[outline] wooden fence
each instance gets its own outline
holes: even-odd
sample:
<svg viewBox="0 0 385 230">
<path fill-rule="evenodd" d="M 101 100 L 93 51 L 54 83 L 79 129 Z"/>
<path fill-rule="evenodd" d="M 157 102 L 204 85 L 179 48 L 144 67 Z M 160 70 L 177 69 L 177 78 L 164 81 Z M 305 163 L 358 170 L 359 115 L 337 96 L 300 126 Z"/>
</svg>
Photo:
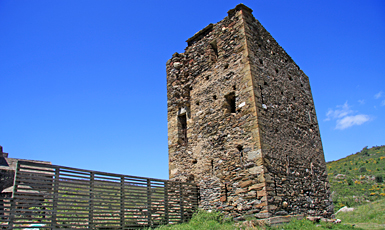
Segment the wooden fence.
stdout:
<svg viewBox="0 0 385 230">
<path fill-rule="evenodd" d="M 2 229 L 26 229 L 30 228 L 51 229 L 65 228 L 80 229 L 134 229 L 148 227 L 153 227 L 163 224 L 184 222 L 190 218 L 198 206 L 198 189 L 195 184 L 139 177 L 99 172 L 45 164 L 19 161 L 16 172 L 14 191 L 12 198 L 0 198 L 0 225 Z"/>
</svg>

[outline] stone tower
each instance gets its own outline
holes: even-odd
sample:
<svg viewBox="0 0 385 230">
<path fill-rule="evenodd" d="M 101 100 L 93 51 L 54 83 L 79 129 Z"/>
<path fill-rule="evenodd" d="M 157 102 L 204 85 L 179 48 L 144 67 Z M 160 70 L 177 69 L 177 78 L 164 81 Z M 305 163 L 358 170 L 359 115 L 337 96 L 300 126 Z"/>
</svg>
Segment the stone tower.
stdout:
<svg viewBox="0 0 385 230">
<path fill-rule="evenodd" d="M 239 219 L 246 215 L 253 215 L 258 218 L 267 218 L 272 216 L 300 214 L 329 217 L 333 212 L 323 151 L 315 109 L 308 78 L 285 51 L 253 16 L 250 8 L 241 4 L 228 12 L 228 16 L 218 23 L 209 25 L 187 40 L 188 45 L 183 54 L 175 53 L 167 63 L 169 174 L 170 179 L 197 183 L 200 188 L 200 207 L 206 209 L 217 209 Z"/>
</svg>

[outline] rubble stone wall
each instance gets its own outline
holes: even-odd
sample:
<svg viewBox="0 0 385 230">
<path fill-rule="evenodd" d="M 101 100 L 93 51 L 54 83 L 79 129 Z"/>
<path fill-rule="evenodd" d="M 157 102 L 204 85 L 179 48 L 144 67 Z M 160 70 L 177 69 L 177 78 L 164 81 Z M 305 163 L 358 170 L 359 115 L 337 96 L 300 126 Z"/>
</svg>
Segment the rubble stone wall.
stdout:
<svg viewBox="0 0 385 230">
<path fill-rule="evenodd" d="M 182 54 L 175 53 L 167 63 L 167 76 L 169 152 L 169 169 L 170 179 L 197 183 L 200 187 L 201 197 L 200 207 L 206 209 L 217 209 L 240 220 L 246 215 L 253 215 L 258 218 L 265 218 L 270 216 L 303 213 L 314 215 L 332 215 L 325 211 L 330 205 L 326 169 L 318 126 L 308 78 L 262 26 L 252 15 L 250 9 L 241 4 L 228 12 L 228 16 L 218 23 L 209 25 L 187 40 L 188 46 Z"/>
<path fill-rule="evenodd" d="M 266 168 L 265 177 L 269 179 L 266 188 L 268 196 L 269 212 L 274 215 L 279 214 L 297 214 L 322 215 L 328 216 L 332 214 L 329 186 L 318 123 L 308 77 L 302 71 L 257 20 L 250 14 L 243 14 L 245 20 L 246 34 L 255 92 L 255 100 L 258 110 L 258 119 L 264 164 Z M 287 207 L 283 209 L 282 202 L 287 202 Z"/>
</svg>

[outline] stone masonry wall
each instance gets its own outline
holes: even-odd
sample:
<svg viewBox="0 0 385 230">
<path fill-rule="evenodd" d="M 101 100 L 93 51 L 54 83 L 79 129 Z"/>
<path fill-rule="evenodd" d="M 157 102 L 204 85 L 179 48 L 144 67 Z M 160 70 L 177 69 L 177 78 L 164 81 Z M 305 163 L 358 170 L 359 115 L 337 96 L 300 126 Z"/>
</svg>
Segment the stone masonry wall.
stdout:
<svg viewBox="0 0 385 230">
<path fill-rule="evenodd" d="M 255 99 L 258 110 L 258 119 L 262 149 L 266 171 L 265 175 L 267 184 L 266 188 L 268 195 L 269 212 L 274 215 L 281 214 L 301 214 L 330 216 L 332 212 L 332 203 L 329 199 L 330 193 L 325 162 L 317 119 L 308 77 L 302 71 L 257 20 L 250 14 L 244 14 L 249 54 L 254 83 Z M 283 207 L 283 201 L 287 207 Z"/>
<path fill-rule="evenodd" d="M 308 79 L 306 76 L 252 15 L 250 9 L 241 4 L 228 12 L 228 17 L 215 24 L 211 24 L 187 40 L 188 46 L 182 54 L 175 53 L 167 63 L 168 124 L 169 140 L 169 161 L 170 179 L 193 182 L 199 185 L 201 193 L 200 208 L 222 210 L 225 214 L 241 219 L 246 215 L 253 215 L 258 218 L 265 218 L 270 216 L 302 213 L 314 215 L 331 215 L 326 211 L 330 205 L 322 146 Z"/>
</svg>

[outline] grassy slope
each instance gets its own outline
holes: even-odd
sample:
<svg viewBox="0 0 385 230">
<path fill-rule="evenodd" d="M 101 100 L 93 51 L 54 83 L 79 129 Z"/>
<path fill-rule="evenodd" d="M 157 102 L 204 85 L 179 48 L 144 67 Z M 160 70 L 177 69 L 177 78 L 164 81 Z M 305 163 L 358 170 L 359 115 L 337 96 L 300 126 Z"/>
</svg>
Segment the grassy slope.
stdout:
<svg viewBox="0 0 385 230">
<path fill-rule="evenodd" d="M 346 212 L 344 213 L 340 212 L 337 214 L 337 218 L 341 219 L 344 223 L 357 226 L 366 229 L 374 230 L 377 229 L 385 229 L 385 199 L 381 199 L 373 202 L 358 206 L 356 208 L 353 212 Z"/>
<path fill-rule="evenodd" d="M 256 224 L 252 224 L 252 221 L 248 221 L 248 224 L 244 225 L 243 223 L 234 223 L 231 221 L 225 220 L 220 212 L 213 212 L 209 213 L 205 211 L 200 211 L 195 213 L 192 219 L 187 223 L 174 225 L 162 226 L 156 229 L 167 230 L 220 230 L 252 230 L 250 229 L 259 230 L 295 230 L 293 229 L 309 230 L 318 229 L 316 230 L 339 229 L 350 229 L 359 230 L 362 228 L 355 228 L 349 224 L 318 223 L 314 223 L 310 221 L 306 220 L 293 220 L 289 223 L 275 227 L 265 226 L 256 226 Z"/>
<path fill-rule="evenodd" d="M 327 165 L 329 179 L 331 186 L 333 203 L 334 201 L 335 211 L 344 206 L 349 206 L 347 207 L 355 206 L 384 198 L 385 196 L 385 183 L 382 181 L 385 180 L 385 146 L 380 146 L 376 147 L 373 147 L 369 149 L 365 148 L 357 153 L 336 161 L 328 162 Z"/>
</svg>

